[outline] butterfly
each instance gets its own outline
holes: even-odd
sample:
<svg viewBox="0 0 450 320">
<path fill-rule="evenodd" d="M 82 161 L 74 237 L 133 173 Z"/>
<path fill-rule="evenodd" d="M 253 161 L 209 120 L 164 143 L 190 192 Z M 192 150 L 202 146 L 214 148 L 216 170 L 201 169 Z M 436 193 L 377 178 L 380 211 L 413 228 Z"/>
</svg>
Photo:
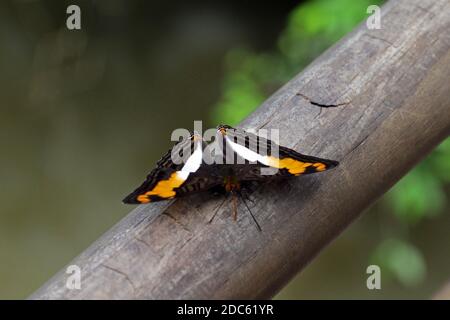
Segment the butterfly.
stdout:
<svg viewBox="0 0 450 320">
<path fill-rule="evenodd" d="M 278 145 L 272 141 L 244 130 L 234 128 L 227 125 L 218 125 L 215 139 L 213 152 L 205 152 L 211 144 L 207 144 L 200 135 L 193 133 L 190 137 L 175 144 L 157 163 L 156 168 L 150 172 L 143 183 L 135 190 L 124 198 L 123 202 L 127 204 L 144 204 L 164 200 L 177 198 L 199 192 L 206 191 L 233 195 L 233 202 L 235 207 L 234 214 L 236 220 L 236 195 L 242 196 L 243 192 L 251 185 L 255 183 L 325 171 L 338 166 L 337 161 L 300 154 L 294 150 Z M 252 216 L 259 229 L 261 229 L 253 215 Z M 271 168 L 276 170 L 263 171 Z"/>
</svg>

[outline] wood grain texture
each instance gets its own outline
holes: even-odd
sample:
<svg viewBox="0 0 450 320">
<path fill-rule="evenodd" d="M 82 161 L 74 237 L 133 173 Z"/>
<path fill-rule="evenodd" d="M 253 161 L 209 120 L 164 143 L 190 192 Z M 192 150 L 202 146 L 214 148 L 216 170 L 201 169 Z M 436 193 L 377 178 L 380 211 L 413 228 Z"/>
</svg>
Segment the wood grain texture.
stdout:
<svg viewBox="0 0 450 320">
<path fill-rule="evenodd" d="M 201 194 L 175 201 L 139 206 L 72 262 L 82 268 L 82 290 L 69 290 L 65 286 L 68 275 L 63 270 L 32 295 L 32 299 L 139 299 L 187 298 L 191 299 L 270 298 L 361 213 L 450 133 L 450 0 L 400 0 L 388 2 L 382 9 L 382 29 L 369 31 L 364 23 L 321 56 L 264 103 L 240 125 L 244 128 L 280 128 L 280 143 L 303 153 L 340 161 L 341 165 L 332 171 L 292 179 L 287 182 L 265 185 L 251 195 L 255 202 L 252 209 L 263 229 L 260 234 L 241 203 L 237 223 L 233 223 L 231 204 L 223 199 Z M 317 102 L 328 104 L 350 101 L 346 106 L 321 110 L 298 95 L 299 91 Z M 216 213 L 216 217 L 210 225 L 207 220 Z"/>
</svg>

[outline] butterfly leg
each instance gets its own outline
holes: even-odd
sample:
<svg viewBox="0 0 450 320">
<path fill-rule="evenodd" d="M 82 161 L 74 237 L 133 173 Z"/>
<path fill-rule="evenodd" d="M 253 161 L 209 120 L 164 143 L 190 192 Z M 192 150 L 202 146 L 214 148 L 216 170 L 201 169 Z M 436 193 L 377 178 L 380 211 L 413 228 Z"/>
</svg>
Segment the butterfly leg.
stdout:
<svg viewBox="0 0 450 320">
<path fill-rule="evenodd" d="M 256 204 L 255 203 L 255 201 L 250 197 L 250 193 L 244 188 L 242 188 L 240 193 L 241 196 L 243 201 L 247 201 L 251 202 L 252 205 Z"/>
<path fill-rule="evenodd" d="M 237 221 L 237 196 L 235 192 L 233 191 L 231 191 L 233 206 L 233 220 L 236 221 Z"/>
<path fill-rule="evenodd" d="M 261 233 L 262 229 L 252 212 L 249 207 L 245 199 L 244 198 L 242 191 L 242 188 L 241 191 L 238 193 L 243 202 L 251 216 L 259 232 L 260 231 Z M 247 195 L 248 197 L 248 194 Z M 253 204 L 253 201 L 252 202 Z"/>
<path fill-rule="evenodd" d="M 222 206 L 228 198 L 228 194 L 226 194 L 224 199 L 221 203 L 217 208 L 210 219 L 208 221 L 209 224 L 212 223 L 218 212 Z"/>
</svg>

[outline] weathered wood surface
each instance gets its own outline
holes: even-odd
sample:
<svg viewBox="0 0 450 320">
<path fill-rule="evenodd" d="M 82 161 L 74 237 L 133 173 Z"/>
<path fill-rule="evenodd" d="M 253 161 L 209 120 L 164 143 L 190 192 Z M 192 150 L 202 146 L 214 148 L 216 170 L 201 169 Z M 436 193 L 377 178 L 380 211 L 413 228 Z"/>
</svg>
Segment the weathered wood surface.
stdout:
<svg viewBox="0 0 450 320">
<path fill-rule="evenodd" d="M 30 297 L 34 299 L 80 299 L 243 298 L 270 298 L 280 289 L 352 221 L 450 133 L 450 0 L 401 0 L 388 2 L 382 9 L 382 29 L 369 31 L 364 23 L 311 64 L 308 68 L 278 91 L 241 124 L 245 128 L 279 128 L 281 144 L 307 154 L 339 160 L 342 164 L 335 170 L 264 186 L 251 196 L 256 200 L 252 209 L 264 231 L 258 232 L 243 205 L 239 206 L 238 223 L 232 221 L 230 203 L 202 194 L 176 201 L 139 206 L 72 262 L 82 268 L 81 290 L 66 289 L 67 276 L 63 270 Z M 352 102 L 345 107 L 320 110 L 299 96 L 299 92 L 320 103 Z M 216 211 L 216 218 L 211 224 L 207 222 Z"/>
</svg>

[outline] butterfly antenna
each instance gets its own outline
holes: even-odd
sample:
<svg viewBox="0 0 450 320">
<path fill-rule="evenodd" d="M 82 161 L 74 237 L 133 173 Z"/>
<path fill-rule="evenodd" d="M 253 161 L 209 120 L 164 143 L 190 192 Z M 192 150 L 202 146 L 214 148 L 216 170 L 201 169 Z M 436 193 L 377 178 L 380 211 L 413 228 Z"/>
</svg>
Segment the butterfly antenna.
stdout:
<svg viewBox="0 0 450 320">
<path fill-rule="evenodd" d="M 241 193 L 239 193 L 240 197 L 242 200 L 242 201 L 245 205 L 250 214 L 258 229 L 258 231 L 262 232 L 262 229 L 258 222 L 253 214 L 244 198 Z"/>
</svg>

